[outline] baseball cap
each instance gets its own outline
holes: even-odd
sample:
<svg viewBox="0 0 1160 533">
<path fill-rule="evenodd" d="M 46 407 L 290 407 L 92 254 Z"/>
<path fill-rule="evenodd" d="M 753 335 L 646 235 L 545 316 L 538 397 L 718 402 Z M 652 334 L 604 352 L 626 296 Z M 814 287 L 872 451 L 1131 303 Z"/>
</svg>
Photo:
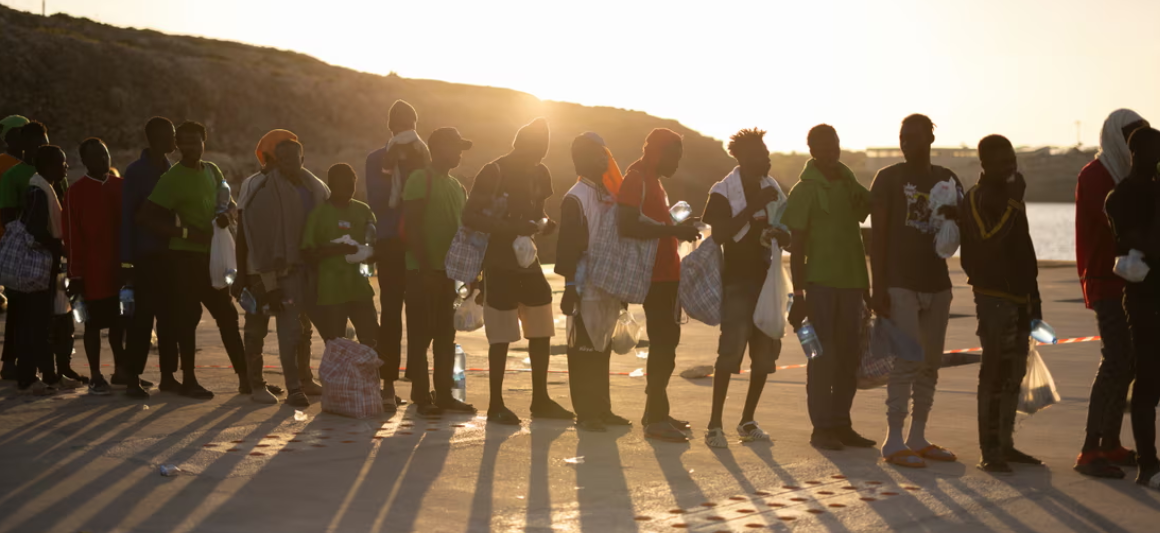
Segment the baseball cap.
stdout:
<svg viewBox="0 0 1160 533">
<path fill-rule="evenodd" d="M 463 139 L 459 131 L 453 127 L 444 127 L 435 130 L 431 133 L 427 141 L 429 147 L 442 146 L 451 146 L 459 148 L 461 150 L 469 150 L 473 145 L 472 141 Z"/>
</svg>

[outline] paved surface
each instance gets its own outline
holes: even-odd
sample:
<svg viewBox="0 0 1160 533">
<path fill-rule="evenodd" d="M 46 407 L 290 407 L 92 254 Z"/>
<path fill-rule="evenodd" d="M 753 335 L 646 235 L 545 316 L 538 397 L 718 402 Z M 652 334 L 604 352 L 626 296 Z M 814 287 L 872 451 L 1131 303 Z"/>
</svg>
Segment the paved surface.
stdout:
<svg viewBox="0 0 1160 533">
<path fill-rule="evenodd" d="M 711 379 L 672 379 L 674 415 L 692 420 L 696 439 L 688 445 L 643 440 L 639 427 L 603 434 L 579 433 L 564 422 L 527 422 L 520 428 L 487 427 L 482 417 L 454 416 L 429 422 L 403 412 L 389 418 L 359 421 L 322 413 L 317 404 L 306 410 L 307 420 L 297 421 L 293 407 L 257 405 L 232 392 L 236 382 L 230 369 L 202 369 L 202 381 L 219 396 L 205 403 L 156 392 L 149 402 L 133 402 L 120 395 L 93 398 L 82 391 L 46 399 L 17 398 L 10 382 L 0 386 L 0 532 L 231 532 L 274 531 L 332 532 L 635 531 L 883 531 L 1148 532 L 1160 530 L 1160 495 L 1126 481 L 1093 481 L 1070 470 L 1081 441 L 1089 387 L 1098 359 L 1098 342 L 1042 347 L 1064 402 L 1019 422 L 1016 440 L 1021 448 L 1047 461 L 1047 467 L 1018 467 L 1014 475 L 996 477 L 978 471 L 975 402 L 977 364 L 943 369 L 929 436 L 960 454 L 961 462 L 904 471 L 880 463 L 877 450 L 821 452 L 809 446 L 803 368 L 784 369 L 771 377 L 757 418 L 776 440 L 773 444 L 731 444 L 729 450 L 711 450 L 700 440 L 709 415 Z M 1063 264 L 1041 270 L 1046 318 L 1064 338 L 1095 335 L 1094 317 L 1083 308 L 1073 266 Z M 973 304 L 961 271 L 953 267 L 955 296 L 947 349 L 977 347 Z M 717 330 L 694 322 L 684 329 L 677 370 L 714 361 Z M 856 429 L 876 439 L 885 436 L 885 390 L 860 391 L 853 412 Z M 643 408 L 643 377 L 612 377 L 615 411 L 638 421 Z M 199 364 L 229 365 L 208 316 L 201 329 Z M 531 395 L 527 373 L 508 373 L 506 384 L 508 405 L 525 417 Z M 479 331 L 459 337 L 472 368 L 486 367 L 486 341 Z M 726 425 L 737 423 L 748 376 L 735 377 L 727 406 Z M 468 400 L 486 407 L 486 373 L 469 373 Z M 804 363 L 798 344 L 788 337 L 779 365 Z M 614 355 L 614 371 L 627 372 L 644 367 L 645 359 Z M 566 374 L 550 375 L 551 394 L 568 405 Z M 525 343 L 514 347 L 508 369 L 527 368 Z M 160 477 L 158 466 L 173 463 L 185 472 L 177 477 Z M 566 369 L 563 356 L 552 358 L 553 370 Z M 278 369 L 269 369 L 269 380 L 279 383 Z M 315 344 L 315 365 L 323 351 Z"/>
</svg>

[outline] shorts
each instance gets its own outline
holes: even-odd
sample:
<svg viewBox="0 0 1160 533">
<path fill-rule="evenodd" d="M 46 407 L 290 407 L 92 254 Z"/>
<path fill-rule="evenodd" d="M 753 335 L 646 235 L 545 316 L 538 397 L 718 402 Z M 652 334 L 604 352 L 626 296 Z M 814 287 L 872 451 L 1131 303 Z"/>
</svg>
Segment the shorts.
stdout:
<svg viewBox="0 0 1160 533">
<path fill-rule="evenodd" d="M 781 340 L 771 338 L 754 325 L 753 318 L 764 280 L 757 279 L 725 284 L 722 305 L 722 318 L 717 361 L 715 365 L 715 371 L 721 373 L 739 374 L 741 370 L 741 363 L 747 347 L 753 372 L 774 373 L 781 348 Z"/>
<path fill-rule="evenodd" d="M 88 315 L 88 319 L 85 323 L 87 327 L 101 329 L 111 328 L 117 325 L 120 318 L 120 306 L 119 297 L 110 297 L 97 300 L 86 300 L 85 305 Z"/>
<path fill-rule="evenodd" d="M 484 279 L 484 317 L 485 331 L 489 344 L 496 344 L 516 342 L 524 338 L 551 338 L 555 332 L 555 325 L 553 320 L 551 288 L 542 272 L 525 272 L 495 269 L 485 270 Z"/>
</svg>

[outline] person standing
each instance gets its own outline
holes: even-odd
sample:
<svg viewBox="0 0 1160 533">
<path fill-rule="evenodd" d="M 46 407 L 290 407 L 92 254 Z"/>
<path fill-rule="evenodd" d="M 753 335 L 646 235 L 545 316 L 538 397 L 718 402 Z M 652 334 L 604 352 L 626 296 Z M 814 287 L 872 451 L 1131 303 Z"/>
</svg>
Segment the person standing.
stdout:
<svg viewBox="0 0 1160 533">
<path fill-rule="evenodd" d="M 475 413 L 477 408 L 453 397 L 452 392 L 455 350 L 454 305 L 456 297 L 455 282 L 447 277 L 444 266 L 446 255 L 460 226 L 467 195 L 463 185 L 449 173 L 460 164 L 463 152 L 471 148 L 472 142 L 462 138 L 457 129 L 448 127 L 435 130 L 428 139 L 431 155 L 430 167 L 412 172 L 406 183 L 403 194 L 405 214 L 407 283 L 406 294 L 407 332 L 407 366 L 412 382 L 412 397 L 420 414 L 426 416 L 442 411 Z M 426 353 L 430 345 L 434 361 L 433 377 L 434 391 L 433 405 L 426 392 L 431 390 L 428 380 Z"/>
<path fill-rule="evenodd" d="M 571 320 L 567 352 L 570 391 L 578 429 L 597 432 L 607 431 L 607 426 L 631 426 L 631 421 L 612 412 L 609 380 L 611 349 L 610 338 L 621 308 L 622 303 L 593 285 L 585 283 L 583 274 L 587 269 L 589 245 L 605 217 L 615 217 L 615 194 L 623 180 L 618 167 L 603 139 L 595 133 L 587 132 L 576 137 L 572 143 L 572 158 L 579 179 L 565 195 L 561 205 L 560 236 L 558 240 L 555 272 L 565 278 L 565 289 L 560 305 L 561 312 Z"/>
<path fill-rule="evenodd" d="M 1116 243 L 1117 255 L 1125 255 L 1131 250 L 1144 251 L 1144 260 L 1151 268 L 1143 281 L 1125 283 L 1124 303 L 1133 349 L 1136 378 L 1132 389 L 1131 420 L 1133 435 L 1137 448 L 1138 473 L 1135 483 L 1160 490 L 1160 460 L 1157 456 L 1156 439 L 1156 408 L 1160 398 L 1160 256 L 1158 243 L 1157 203 L 1160 198 L 1160 187 L 1156 181 L 1160 176 L 1160 131 L 1149 127 L 1142 127 L 1131 133 L 1128 143 L 1131 155 L 1130 171 L 1113 189 L 1106 200 L 1105 208 Z"/>
<path fill-rule="evenodd" d="M 703 217 L 704 222 L 713 227 L 713 245 L 722 244 L 724 254 L 722 315 L 718 354 L 714 370 L 712 410 L 705 441 L 710 447 L 725 448 L 728 444 L 722 421 L 724 406 L 732 376 L 740 373 L 747 345 L 751 364 L 750 382 L 741 419 L 736 428 L 743 442 L 770 441 L 770 436 L 755 421 L 755 412 L 769 374 L 776 372 L 776 362 L 781 352 L 781 340 L 772 338 L 755 325 L 753 318 L 772 260 L 780 262 L 781 250 L 779 244 L 789 245 L 789 234 L 780 225 L 780 220 L 770 220 L 767 205 L 785 197 L 779 185 L 768 175 L 771 167 L 769 151 L 763 140 L 764 130 L 746 129 L 733 135 L 727 148 L 739 165 L 721 181 L 712 186 Z"/>
<path fill-rule="evenodd" d="M 386 145 L 368 155 L 366 162 L 367 199 L 377 219 L 377 241 L 375 247 L 381 314 L 377 350 L 384 363 L 380 368 L 380 375 L 383 380 L 382 400 L 386 408 L 405 403 L 394 393 L 395 382 L 398 378 L 402 351 L 403 325 L 402 321 L 406 282 L 406 257 L 407 247 L 399 228 L 404 209 L 403 192 L 411 173 L 426 166 L 431 157 L 429 150 L 417 133 L 417 112 L 409 103 L 398 99 L 389 110 L 388 127 L 393 135 Z"/>
<path fill-rule="evenodd" d="M 276 164 L 273 170 L 257 178 L 263 181 L 254 183 L 242 206 L 241 226 L 247 245 L 247 273 L 251 290 L 255 293 L 260 306 L 267 306 L 277 322 L 279 353 L 284 375 L 289 405 L 300 407 L 309 406 L 309 401 L 299 376 L 298 357 L 302 333 L 301 314 L 310 312 L 317 301 L 315 274 L 307 265 L 301 249 L 308 216 L 315 207 L 324 204 L 331 190 L 303 166 L 303 146 L 295 140 L 284 140 L 275 147 Z M 261 373 L 260 350 L 257 359 L 248 361 L 251 399 L 258 403 L 274 404 L 278 401 L 267 388 Z"/>
<path fill-rule="evenodd" d="M 1150 125 L 1133 110 L 1120 109 L 1111 113 L 1105 121 L 1101 135 L 1101 149 L 1094 160 L 1084 167 L 1077 179 L 1075 208 L 1076 264 L 1084 295 L 1085 306 L 1095 312 L 1100 337 L 1102 357 L 1091 389 L 1085 439 L 1074 468 L 1085 475 L 1120 479 L 1125 476 L 1122 466 L 1136 466 L 1135 452 L 1122 446 L 1120 436 L 1129 386 L 1135 375 L 1132 359 L 1131 339 L 1123 304 L 1125 281 L 1113 272 L 1116 254 L 1116 246 L 1104 208 L 1105 200 L 1115 185 L 1126 178 L 1131 168 L 1131 155 L 1126 140 L 1136 130 Z"/>
<path fill-rule="evenodd" d="M 28 122 L 26 118 L 22 124 L 17 121 L 7 124 L 15 117 L 19 117 L 14 115 L 6 118 L 0 130 L 5 140 L 5 152 L 0 154 L 0 178 L 14 166 L 20 163 L 24 155 L 23 144 L 21 140 L 21 127 Z M 10 324 L 18 324 L 18 319 L 13 322 L 11 314 L 5 314 L 5 322 L 6 342 L 4 343 L 0 357 L 0 380 L 16 380 L 14 343 L 15 339 L 15 328 Z M 7 299 L 5 294 L 3 308 L 7 310 Z M 4 226 L 0 223 L 0 237 L 4 231 Z"/>
<path fill-rule="evenodd" d="M 782 221 L 792 232 L 791 271 L 794 289 L 794 300 L 788 319 L 795 330 L 799 329 L 807 315 L 822 345 L 822 356 L 808 361 L 807 372 L 808 411 L 814 428 L 810 443 L 819 449 L 840 450 L 846 447 L 873 447 L 876 443 L 859 435 L 852 427 L 850 412 L 856 392 L 856 375 L 860 362 L 859 340 L 869 283 L 860 225 L 870 213 L 870 192 L 858 183 L 852 171 L 840 161 L 841 152 L 839 135 L 832 126 L 822 124 L 811 129 L 807 139 L 812 159 L 806 164 L 799 181 L 790 192 Z"/>
<path fill-rule="evenodd" d="M 101 330 L 106 329 L 116 368 L 126 369 L 123 323 L 120 316 L 119 287 L 119 235 L 121 219 L 122 179 L 110 173 L 111 160 L 107 147 L 100 138 L 88 138 L 80 144 L 79 153 L 87 173 L 69 188 L 64 196 L 62 225 L 65 250 L 68 258 L 69 294 L 82 299 L 89 316 L 85 322 L 84 347 L 91 371 L 90 394 L 109 395 L 112 388 L 100 372 Z M 131 397 L 142 399 L 150 397 L 135 379 L 126 393 Z"/>
<path fill-rule="evenodd" d="M 887 318 L 919 343 L 923 350 L 923 361 L 894 358 L 887 394 L 888 435 L 880 450 L 884 459 L 892 464 L 909 467 L 925 467 L 925 461 L 956 461 L 956 454 L 927 440 L 925 431 L 933 403 L 943 351 L 952 295 L 952 286 L 946 261 L 935 252 L 935 239 L 943 220 L 954 220 L 962 190 L 958 177 L 947 168 L 931 164 L 931 146 L 935 139 L 933 123 L 926 115 L 914 114 L 903 119 L 898 140 L 906 161 L 879 170 L 871 185 L 871 214 L 872 224 L 871 255 L 873 295 L 872 306 L 879 317 Z M 954 182 L 956 197 L 955 205 L 943 206 L 937 214 L 931 209 L 931 190 L 936 184 L 948 181 Z M 902 434 L 911 401 L 914 405 L 908 437 L 904 440 Z"/>
<path fill-rule="evenodd" d="M 692 216 L 678 226 L 673 224 L 667 194 L 659 178 L 674 177 L 683 153 L 682 139 L 675 131 L 657 127 L 646 138 L 642 157 L 629 166 L 617 197 L 617 228 L 622 237 L 658 240 L 656 258 L 653 266 L 650 286 L 643 306 L 646 316 L 646 326 L 650 344 L 650 352 L 647 364 L 646 407 L 642 421 L 645 437 L 669 442 L 686 442 L 688 423 L 671 417 L 667 386 L 675 366 L 676 349 L 680 341 L 680 308 L 678 296 L 680 261 L 677 251 L 678 241 L 696 241 L 701 235 L 693 225 L 698 219 Z"/>
<path fill-rule="evenodd" d="M 537 257 L 525 268 L 518 263 L 513 247 L 515 239 L 541 233 L 546 235 L 554 231 L 556 223 L 547 218 L 544 209 L 545 202 L 553 193 L 551 174 L 542 162 L 548 151 L 550 134 L 547 120 L 538 118 L 518 130 L 512 151 L 482 168 L 475 180 L 461 220 L 464 225 L 490 235 L 483 262 L 485 331 L 489 343 L 490 393 L 488 422 L 517 426 L 521 420 L 504 404 L 502 387 L 509 344 L 521 340 L 521 324 L 524 337 L 529 340 L 529 353 L 532 369 L 532 398 L 531 413 L 534 418 L 570 420 L 575 416 L 550 398 L 547 391 L 547 376 L 551 338 L 556 330 L 551 307 L 552 293 Z M 425 392 L 412 387 L 413 400 L 421 401 Z M 540 231 L 536 221 L 545 221 L 544 229 Z"/>
<path fill-rule="evenodd" d="M 979 435 L 982 458 L 977 467 L 988 472 L 1012 472 L 1009 463 L 1041 465 L 1039 460 L 1014 448 L 1013 435 L 1020 386 L 1026 372 L 1031 320 L 1043 318 L 1037 279 L 1037 262 L 1023 201 L 1026 184 L 1018 168 L 1016 154 L 1009 140 L 999 135 L 989 135 L 979 142 L 978 149 L 982 170 L 979 180 L 966 194 L 960 209 L 963 213 L 961 257 L 963 269 L 973 290 L 978 320 L 978 332 L 983 350 L 977 397 Z"/>
</svg>

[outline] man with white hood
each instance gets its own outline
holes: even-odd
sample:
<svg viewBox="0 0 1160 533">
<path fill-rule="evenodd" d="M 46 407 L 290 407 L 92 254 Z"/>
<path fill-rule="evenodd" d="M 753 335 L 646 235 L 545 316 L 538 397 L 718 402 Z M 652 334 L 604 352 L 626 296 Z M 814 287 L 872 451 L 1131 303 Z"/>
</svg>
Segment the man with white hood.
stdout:
<svg viewBox="0 0 1160 533">
<path fill-rule="evenodd" d="M 1120 109 L 1111 113 L 1105 121 L 1101 135 L 1101 151 L 1079 174 L 1075 194 L 1076 261 L 1086 307 L 1095 311 L 1100 336 L 1102 358 L 1091 390 L 1085 440 L 1074 469 L 1086 475 L 1120 479 L 1126 475 L 1120 466 L 1135 466 L 1135 452 L 1122 446 L 1120 436 L 1128 388 L 1135 375 L 1132 359 L 1132 345 L 1123 303 L 1125 281 L 1112 273 L 1116 255 L 1116 244 L 1103 206 L 1109 192 L 1129 174 L 1131 167 L 1131 154 L 1126 141 L 1132 132 L 1150 125 L 1140 115 L 1130 109 Z"/>
<path fill-rule="evenodd" d="M 790 245 L 790 234 L 780 223 L 780 216 L 786 205 L 786 197 L 775 180 L 768 176 L 771 165 L 769 151 L 763 140 L 764 130 L 744 129 L 732 136 L 727 149 L 739 164 L 727 177 L 712 186 L 702 220 L 713 227 L 712 242 L 706 241 L 702 246 L 724 244 L 722 319 L 717 361 L 715 365 L 711 416 L 705 438 L 706 445 L 722 449 L 728 446 L 722 420 L 724 405 L 732 375 L 741 373 L 741 365 L 747 344 L 751 363 L 750 383 L 742 415 L 737 429 L 742 441 L 768 441 L 771 437 L 755 422 L 755 411 L 769 374 L 775 372 L 782 340 L 772 338 L 754 323 L 753 318 L 772 259 L 780 261 L 781 251 L 779 245 Z M 773 220 L 765 207 L 772 202 L 775 207 Z"/>
</svg>

